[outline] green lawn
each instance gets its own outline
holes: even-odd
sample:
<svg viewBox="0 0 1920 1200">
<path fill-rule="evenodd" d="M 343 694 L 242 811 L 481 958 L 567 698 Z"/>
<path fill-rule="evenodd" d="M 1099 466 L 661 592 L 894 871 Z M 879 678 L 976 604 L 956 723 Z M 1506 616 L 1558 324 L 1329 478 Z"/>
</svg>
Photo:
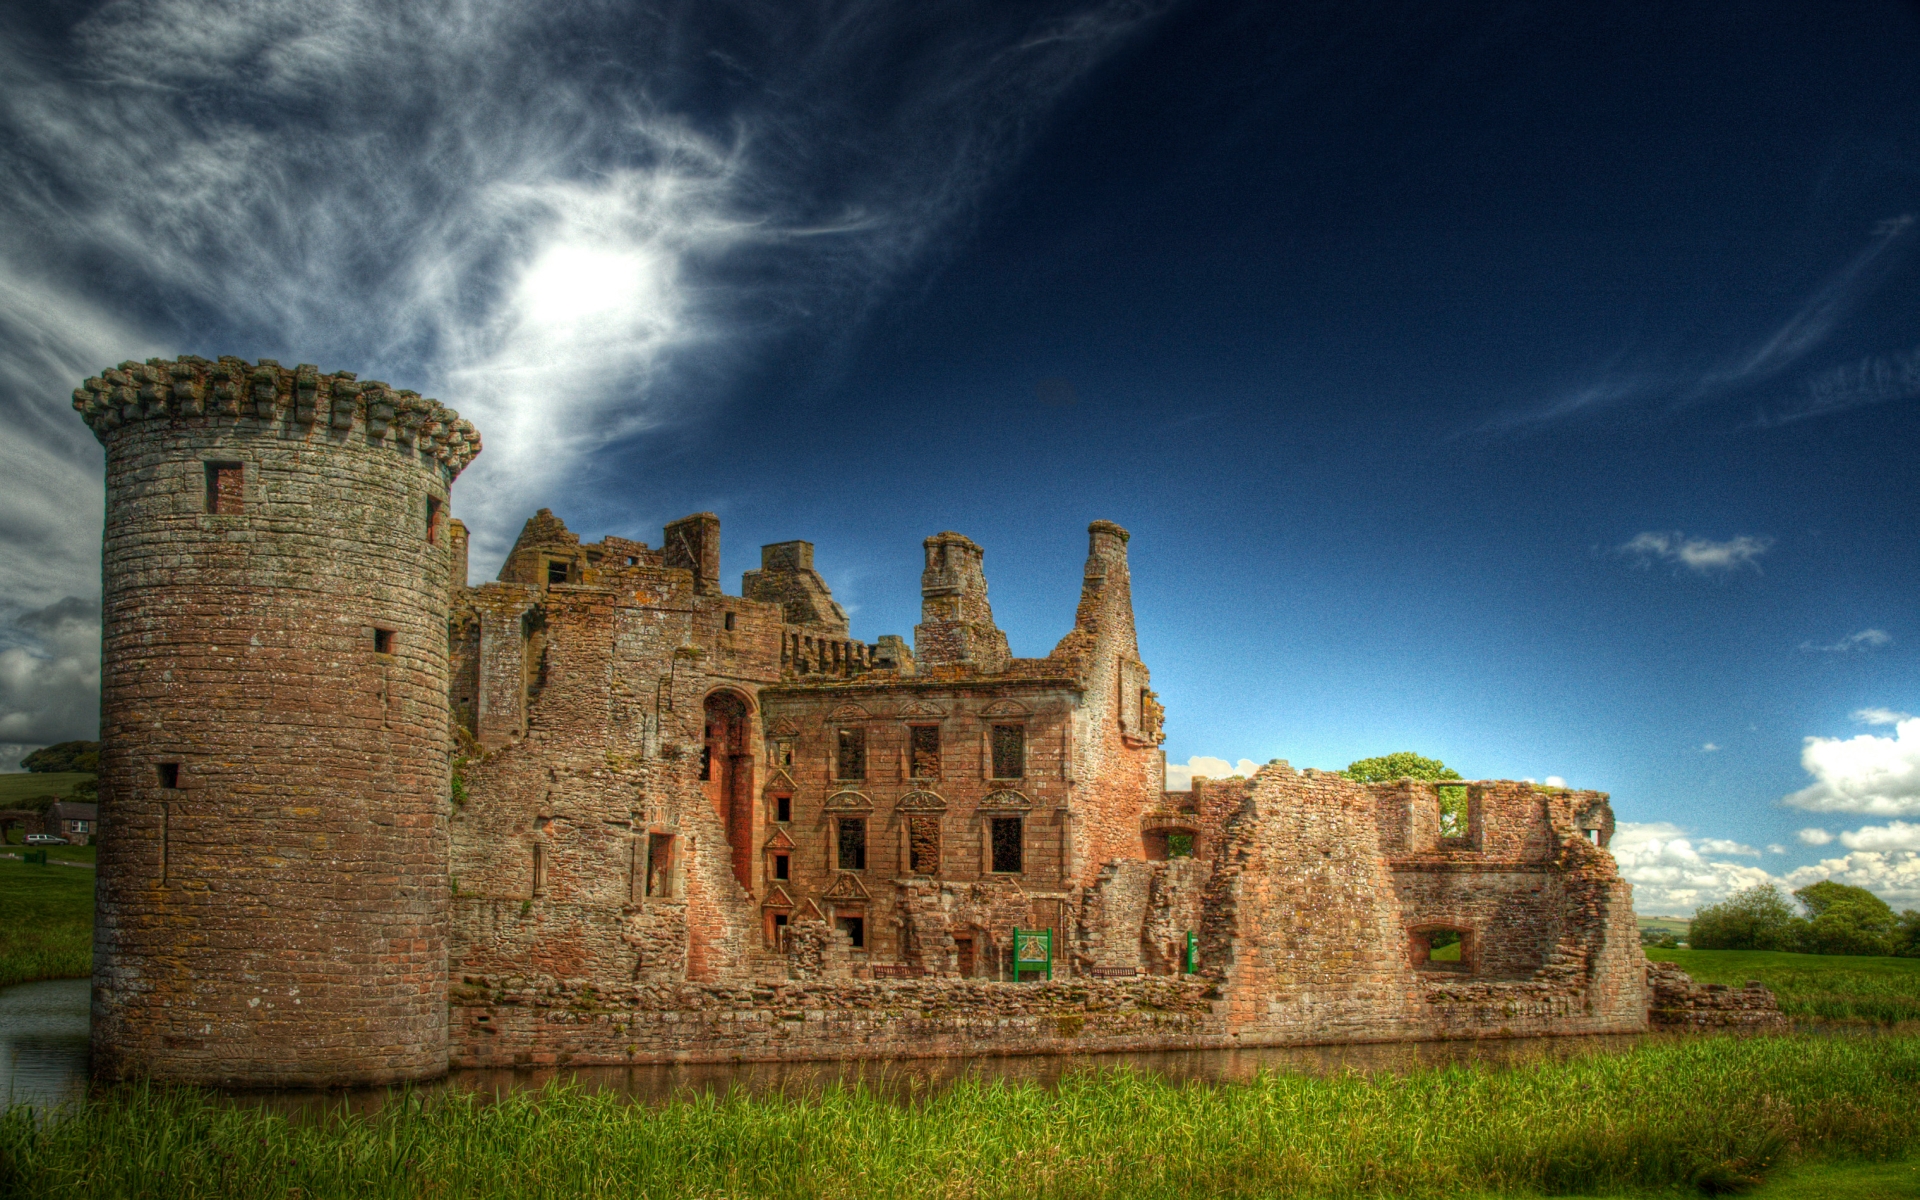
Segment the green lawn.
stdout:
<svg viewBox="0 0 1920 1200">
<path fill-rule="evenodd" d="M 907 1101 L 853 1089 L 794 1095 L 691 1096 L 655 1107 L 566 1086 L 485 1098 L 455 1089 L 397 1095 L 376 1111 L 347 1104 L 294 1115 L 196 1090 L 129 1089 L 96 1093 L 56 1121 L 33 1123 L 20 1109 L 0 1118 L 0 1193 L 13 1197 L 478 1197 L 656 1197 L 982 1200 L 1259 1197 L 1682 1196 L 1760 1188 L 1766 1200 L 1910 1195 L 1916 1173 L 1904 1163 L 1920 1136 L 1920 1037 L 1839 1038 L 1805 1036 L 1665 1038 L 1631 1051 L 1503 1068 L 1460 1066 L 1404 1074 L 1263 1075 L 1245 1083 L 1201 1085 L 1119 1070 L 1071 1074 L 1058 1087 L 969 1081 Z"/>
<path fill-rule="evenodd" d="M 1844 1024 L 1881 1025 L 1920 1021 L 1920 958 L 1898 958 L 1802 954 L 1778 952 L 1715 950 L 1665 950 L 1649 948 L 1646 953 L 1651 959 L 1676 963 L 1699 982 L 1739 986 L 1755 978 L 1774 991 L 1784 1013 L 1797 1020 Z"/>
<path fill-rule="evenodd" d="M 1672 935 L 1679 941 L 1686 941 L 1690 931 L 1691 921 L 1686 918 L 1658 916 L 1637 916 L 1638 929 L 1644 933 L 1650 931 Z"/>
<path fill-rule="evenodd" d="M 57 865 L 29 865 L 17 859 L 0 859 L 0 986 L 47 978 L 83 978 L 92 974 L 92 945 L 95 870 Z"/>
<path fill-rule="evenodd" d="M 38 773 L 10 772 L 0 774 L 0 809 L 32 808 L 37 810 L 45 808 L 43 803 L 32 802 L 49 795 L 59 799 L 68 798 L 75 784 L 95 777 L 91 772 Z"/>
</svg>

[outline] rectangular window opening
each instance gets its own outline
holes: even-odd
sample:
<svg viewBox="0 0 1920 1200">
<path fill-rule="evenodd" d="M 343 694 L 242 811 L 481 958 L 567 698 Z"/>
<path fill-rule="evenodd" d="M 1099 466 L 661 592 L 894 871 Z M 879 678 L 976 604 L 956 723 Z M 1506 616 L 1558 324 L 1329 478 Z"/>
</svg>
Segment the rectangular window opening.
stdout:
<svg viewBox="0 0 1920 1200">
<path fill-rule="evenodd" d="M 991 818 L 990 830 L 992 873 L 1020 873 L 1023 869 L 1023 857 L 1022 818 L 1018 817 Z"/>
<path fill-rule="evenodd" d="M 1468 801 L 1467 789 L 1463 786 L 1440 786 L 1436 790 L 1439 799 L 1440 817 L 1440 835 L 1445 838 L 1464 838 L 1469 836 Z"/>
<path fill-rule="evenodd" d="M 784 913 L 772 913 L 770 917 L 770 945 L 776 949 L 782 949 L 788 924 L 788 915 Z"/>
<path fill-rule="evenodd" d="M 210 514 L 239 514 L 244 512 L 243 485 L 243 465 L 235 462 L 207 462 L 205 466 L 206 496 L 206 512 Z"/>
<path fill-rule="evenodd" d="M 434 497 L 428 497 L 426 503 L 426 539 L 429 545 L 439 544 L 441 501 Z"/>
<path fill-rule="evenodd" d="M 911 776 L 916 779 L 938 779 L 941 771 L 940 727 L 930 726 L 911 726 L 910 740 Z"/>
<path fill-rule="evenodd" d="M 866 731 L 861 728 L 842 728 L 837 731 L 836 766 L 836 779 L 856 781 L 865 779 L 866 753 Z"/>
<path fill-rule="evenodd" d="M 1420 964 L 1443 970 L 1466 970 L 1468 965 L 1465 960 L 1466 943 L 1463 931 L 1452 929 L 1435 929 L 1415 935 L 1426 951 Z"/>
<path fill-rule="evenodd" d="M 546 869 L 544 845 L 537 842 L 532 846 L 532 881 L 531 894 L 537 896 L 544 894 L 546 887 Z"/>
<path fill-rule="evenodd" d="M 790 879 L 790 856 L 785 854 L 778 854 L 773 857 L 773 878 L 780 881 L 786 881 Z"/>
<path fill-rule="evenodd" d="M 664 898 L 672 896 L 672 870 L 673 836 L 666 834 L 650 834 L 648 840 L 647 868 L 645 896 Z"/>
<path fill-rule="evenodd" d="M 550 560 L 548 565 L 547 580 L 549 585 L 563 585 L 568 582 L 569 572 L 569 564 L 563 560 Z"/>
<path fill-rule="evenodd" d="M 773 760 L 775 765 L 781 767 L 791 767 L 793 763 L 793 741 L 789 738 L 777 739 L 774 745 Z"/>
<path fill-rule="evenodd" d="M 910 873 L 919 875 L 936 876 L 940 873 L 940 822 L 936 815 L 911 816 L 908 821 L 909 867 Z"/>
<path fill-rule="evenodd" d="M 860 949 L 865 949 L 864 932 L 864 916 L 842 916 L 836 918 L 836 926 L 847 934 L 853 948 Z"/>
<path fill-rule="evenodd" d="M 1019 779 L 1024 777 L 1024 725 L 993 725 L 992 730 L 992 745 L 993 777 L 997 779 Z"/>
<path fill-rule="evenodd" d="M 840 870 L 862 871 L 866 869 L 866 822 L 864 818 L 843 817 L 839 819 L 838 836 L 838 866 Z"/>
<path fill-rule="evenodd" d="M 173 762 L 164 762 L 157 764 L 158 783 L 161 788 L 170 789 L 179 789 L 180 764 Z"/>
<path fill-rule="evenodd" d="M 792 797 L 787 795 L 777 795 L 774 799 L 774 820 L 778 823 L 791 823 Z"/>
<path fill-rule="evenodd" d="M 729 611 L 724 614 L 724 628 L 728 631 L 733 631 L 736 626 L 736 613 Z"/>
<path fill-rule="evenodd" d="M 374 633 L 374 649 L 377 654 L 388 655 L 393 654 L 394 644 L 394 630 L 375 628 Z"/>
</svg>

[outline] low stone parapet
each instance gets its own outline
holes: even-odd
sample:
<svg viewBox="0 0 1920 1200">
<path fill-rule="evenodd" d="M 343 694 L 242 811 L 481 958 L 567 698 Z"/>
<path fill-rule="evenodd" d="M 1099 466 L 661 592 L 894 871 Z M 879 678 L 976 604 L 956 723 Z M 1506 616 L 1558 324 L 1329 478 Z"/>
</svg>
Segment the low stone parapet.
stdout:
<svg viewBox="0 0 1920 1200">
<path fill-rule="evenodd" d="M 1758 981 L 1749 981 L 1740 989 L 1721 984 L 1700 985 L 1674 963 L 1648 962 L 1648 981 L 1652 996 L 1649 1015 L 1650 1025 L 1657 1029 L 1686 1030 L 1735 1030 L 1766 1033 L 1791 1031 L 1791 1023 L 1779 1009 L 1776 996 Z"/>
</svg>

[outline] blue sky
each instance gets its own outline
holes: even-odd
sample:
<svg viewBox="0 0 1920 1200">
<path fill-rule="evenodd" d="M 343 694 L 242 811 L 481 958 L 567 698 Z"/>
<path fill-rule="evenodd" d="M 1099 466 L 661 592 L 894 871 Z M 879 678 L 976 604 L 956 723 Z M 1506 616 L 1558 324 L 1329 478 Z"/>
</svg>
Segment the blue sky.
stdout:
<svg viewBox="0 0 1920 1200">
<path fill-rule="evenodd" d="M 580 4 L 127 1 L 16 8 L 0 28 L 0 550 L 0 741 L 14 748 L 93 732 L 100 454 L 64 399 L 76 380 L 122 358 L 190 352 L 313 362 L 428 390 L 479 424 L 488 448 L 455 492 L 487 575 L 528 513 L 548 505 L 580 532 L 657 539 L 661 522 L 698 509 L 720 512 L 730 587 L 765 542 L 803 536 L 864 639 L 912 629 L 921 537 L 956 528 L 985 545 L 995 611 L 1019 654 L 1044 654 L 1069 626 L 1089 519 L 1128 526 L 1143 650 L 1169 713 L 1168 757 L 1328 766 L 1404 748 L 1440 757 L 1470 776 L 1551 778 L 1611 792 L 1642 911 L 1684 911 L 1751 881 L 1841 878 L 1920 907 L 1920 701 L 1915 439 L 1920 425 L 1920 10 L 1900 3 L 1657 6 L 1025 4 Z"/>
</svg>

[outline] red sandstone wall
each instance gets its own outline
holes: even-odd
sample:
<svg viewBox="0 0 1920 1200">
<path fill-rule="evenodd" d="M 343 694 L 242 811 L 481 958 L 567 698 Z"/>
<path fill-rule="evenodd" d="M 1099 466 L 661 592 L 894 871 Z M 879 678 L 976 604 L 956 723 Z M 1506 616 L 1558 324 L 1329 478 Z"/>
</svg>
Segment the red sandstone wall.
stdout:
<svg viewBox="0 0 1920 1200">
<path fill-rule="evenodd" d="M 449 544 L 443 532 L 428 541 L 428 499 L 444 508 L 452 478 L 479 447 L 469 427 L 433 402 L 313 369 L 187 359 L 122 366 L 76 392 L 76 404 L 106 445 L 101 813 L 93 1020 L 94 1069 L 99 1076 L 250 1085 L 371 1083 L 434 1076 L 445 1070 Z M 241 495 L 208 512 L 208 462 L 240 463 Z M 176 764 L 178 787 L 164 787 L 163 764 Z"/>
</svg>

